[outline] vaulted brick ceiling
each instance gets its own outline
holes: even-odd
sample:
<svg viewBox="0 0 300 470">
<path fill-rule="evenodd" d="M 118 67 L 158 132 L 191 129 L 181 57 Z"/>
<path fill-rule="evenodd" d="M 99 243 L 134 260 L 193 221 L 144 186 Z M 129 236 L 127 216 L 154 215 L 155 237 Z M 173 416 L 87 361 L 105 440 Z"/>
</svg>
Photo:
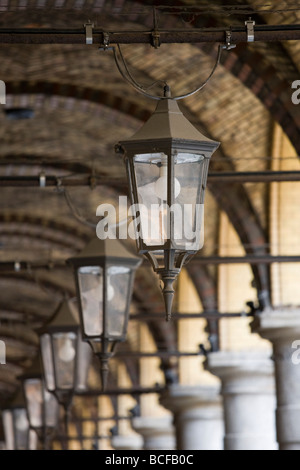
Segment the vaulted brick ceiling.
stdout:
<svg viewBox="0 0 300 470">
<path fill-rule="evenodd" d="M 154 103 L 131 88 L 118 74 L 111 51 L 99 51 L 97 46 L 47 45 L 5 45 L 0 50 L 0 79 L 7 83 L 7 107 L 29 107 L 35 111 L 31 120 L 9 121 L 4 113 L 0 113 L 1 160 L 0 175 L 19 175 L 38 174 L 42 167 L 62 178 L 72 172 L 94 171 L 108 177 L 119 177 L 123 184 L 121 189 L 103 186 L 96 189 L 78 188 L 69 191 L 74 204 L 86 219 L 95 221 L 95 209 L 101 201 L 117 201 L 118 195 L 123 194 L 126 178 L 122 161 L 114 152 L 114 144 L 120 139 L 130 136 L 153 111 Z M 222 144 L 212 161 L 212 170 L 264 170 L 269 168 L 269 160 L 261 158 L 270 155 L 270 137 L 275 119 L 282 127 L 300 153 L 300 112 L 291 102 L 290 83 L 299 77 L 300 42 L 246 45 L 242 44 L 232 51 L 223 53 L 222 62 L 212 80 L 203 91 L 182 102 L 182 108 L 189 119 L 204 133 Z M 80 250 L 93 235 L 94 231 L 76 220 L 59 191 L 22 188 L 2 188 L 0 204 L 0 260 L 21 259 L 33 261 L 52 256 L 66 258 Z M 115 1 L 38 1 L 9 1 L 0 3 L 0 27 L 81 27 L 89 18 L 105 30 L 127 30 L 152 28 L 151 2 Z M 209 183 L 209 192 L 206 197 L 205 254 L 215 253 L 218 241 L 219 209 L 227 213 L 247 251 L 251 253 L 264 253 L 268 239 L 267 189 L 254 183 L 246 188 L 239 184 L 228 186 Z M 26 323 L 30 327 L 51 315 L 64 292 L 74 295 L 72 275 L 61 269 L 22 273 L 0 273 L 0 317 L 4 326 L 0 327 L 0 335 L 9 338 L 10 331 L 1 329 Z M 216 58 L 216 45 L 162 45 L 157 51 L 149 46 L 128 45 L 123 47 L 124 55 L 136 79 L 145 84 L 166 79 L 175 95 L 187 92 L 199 85 L 210 72 Z M 134 300 L 136 307 L 144 312 L 164 310 L 157 281 L 150 269 L 142 269 L 136 278 Z M 189 17 L 161 13 L 158 25 L 163 28 L 243 24 L 245 18 L 210 14 Z M 16 338 L 22 343 L 9 348 L 7 359 L 15 364 L 9 377 L 0 371 L 0 394 L 11 393 L 18 367 L 26 364 L 25 357 L 34 353 L 35 343 L 29 342 L 24 332 Z M 200 268 L 190 265 L 189 270 L 205 309 L 217 308 L 217 279 L 215 270 Z M 154 322 L 149 326 L 160 347 L 174 349 L 176 345 L 175 326 Z M 253 15 L 259 24 L 300 24 L 299 10 L 278 14 Z M 268 272 L 264 266 L 252 267 L 260 299 L 269 289 Z M 174 5 L 195 5 L 194 1 L 168 2 Z M 282 8 L 282 2 L 272 1 L 272 9 Z"/>
</svg>

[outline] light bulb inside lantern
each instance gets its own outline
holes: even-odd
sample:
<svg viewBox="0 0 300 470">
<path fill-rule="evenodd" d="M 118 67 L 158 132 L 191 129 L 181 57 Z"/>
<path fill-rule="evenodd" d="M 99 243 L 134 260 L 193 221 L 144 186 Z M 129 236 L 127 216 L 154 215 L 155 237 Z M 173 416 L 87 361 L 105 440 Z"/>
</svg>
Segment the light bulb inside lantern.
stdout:
<svg viewBox="0 0 300 470">
<path fill-rule="evenodd" d="M 16 421 L 16 428 L 20 431 L 25 431 L 28 427 L 28 422 L 25 413 L 21 413 L 17 416 Z"/>
<path fill-rule="evenodd" d="M 46 403 L 48 403 L 52 400 L 53 396 L 47 389 L 44 389 L 44 399 Z"/>
<path fill-rule="evenodd" d="M 107 288 L 107 301 L 110 302 L 113 298 L 115 294 L 115 291 L 112 285 L 111 286 L 110 277 L 108 277 Z"/>
<path fill-rule="evenodd" d="M 72 342 L 70 338 L 66 338 L 63 344 L 59 350 L 58 357 L 64 362 L 70 362 L 74 359 L 75 355 L 75 350 L 73 346 Z"/>
<path fill-rule="evenodd" d="M 155 192 L 156 196 L 162 200 L 166 201 L 167 199 L 167 189 L 168 185 L 167 170 L 167 157 L 162 158 L 160 170 L 160 176 L 156 182 L 155 185 Z M 181 190 L 181 186 L 177 178 L 174 178 L 174 199 L 176 199 L 179 195 Z"/>
</svg>

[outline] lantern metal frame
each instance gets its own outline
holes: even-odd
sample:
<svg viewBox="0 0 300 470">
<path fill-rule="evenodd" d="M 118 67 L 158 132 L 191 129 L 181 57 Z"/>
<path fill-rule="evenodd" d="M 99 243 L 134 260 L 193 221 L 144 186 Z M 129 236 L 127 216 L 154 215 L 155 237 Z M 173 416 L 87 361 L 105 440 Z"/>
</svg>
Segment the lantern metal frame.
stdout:
<svg viewBox="0 0 300 470">
<path fill-rule="evenodd" d="M 2 417 L 2 415 L 0 411 L 0 450 L 5 450 L 5 438 L 3 426 Z"/>
<path fill-rule="evenodd" d="M 200 198 L 199 203 L 204 205 L 204 199 L 209 163 L 212 154 L 218 147 L 220 143 L 207 138 L 194 127 L 182 113 L 176 100 L 170 97 L 170 88 L 165 86 L 165 96 L 159 100 L 155 111 L 141 129 L 129 139 L 120 142 L 116 146 L 116 151 L 124 156 L 132 206 L 139 207 L 139 202 L 137 178 L 135 171 L 135 159 L 136 155 L 161 153 L 167 156 L 167 205 L 170 209 L 175 201 L 174 193 L 175 177 L 175 160 L 174 155 L 177 153 L 198 155 L 203 157 L 202 179 L 199 183 Z M 150 262 L 154 270 L 160 277 L 163 282 L 163 293 L 166 311 L 166 319 L 170 320 L 174 293 L 173 285 L 183 265 L 187 263 L 191 257 L 195 255 L 201 247 L 197 249 L 186 249 L 178 248 L 174 239 L 174 215 L 171 211 L 169 219 L 169 237 L 163 245 L 147 245 L 141 237 L 137 237 L 137 249 L 139 254 L 144 254 Z M 163 252 L 163 257 L 156 256 L 158 252 Z"/>
<path fill-rule="evenodd" d="M 100 360 L 100 366 L 102 389 L 106 387 L 108 375 L 108 365 L 109 359 L 113 356 L 118 343 L 125 341 L 126 337 L 129 318 L 129 313 L 134 281 L 135 272 L 142 260 L 128 251 L 117 239 L 108 239 L 102 240 L 95 237 L 78 255 L 67 260 L 67 261 L 73 268 L 75 278 L 79 309 L 81 332 L 83 340 L 88 342 L 91 346 L 94 353 Z M 84 267 L 100 267 L 102 270 L 103 283 L 102 284 L 102 333 L 99 335 L 88 335 L 85 329 L 85 315 L 82 303 L 81 290 L 79 278 L 79 269 Z M 129 276 L 127 288 L 125 305 L 123 314 L 124 318 L 122 334 L 118 335 L 113 335 L 108 331 L 107 324 L 107 320 L 109 301 L 107 297 L 108 269 L 115 266 L 120 267 L 125 267 L 129 269 Z"/>
</svg>

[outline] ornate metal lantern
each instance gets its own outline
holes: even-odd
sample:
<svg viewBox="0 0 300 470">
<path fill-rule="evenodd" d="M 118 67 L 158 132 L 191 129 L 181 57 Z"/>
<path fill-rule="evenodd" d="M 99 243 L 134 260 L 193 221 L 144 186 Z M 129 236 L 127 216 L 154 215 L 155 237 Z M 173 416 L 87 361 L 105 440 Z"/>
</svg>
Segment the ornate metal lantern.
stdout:
<svg viewBox="0 0 300 470">
<path fill-rule="evenodd" d="M 119 143 L 116 147 L 117 151 L 124 154 L 133 209 L 138 215 L 136 219 L 136 235 L 138 252 L 146 255 L 162 280 L 167 319 L 170 319 L 174 292 L 173 284 L 181 268 L 203 245 L 203 229 L 204 195 L 210 157 L 220 144 L 205 137 L 184 117 L 176 101 L 168 96 L 169 92 L 167 87 L 165 97 L 160 99 L 154 113 L 139 131 L 132 137 Z"/>
<path fill-rule="evenodd" d="M 113 354 L 117 343 L 125 340 L 135 271 L 142 261 L 127 251 L 118 240 L 101 240 L 96 238 L 78 255 L 68 260 L 74 269 L 76 281 L 82 335 L 83 339 L 90 343 L 95 354 L 99 357 L 101 364 L 101 371 L 102 387 L 105 388 L 108 372 L 108 360 Z"/>
</svg>

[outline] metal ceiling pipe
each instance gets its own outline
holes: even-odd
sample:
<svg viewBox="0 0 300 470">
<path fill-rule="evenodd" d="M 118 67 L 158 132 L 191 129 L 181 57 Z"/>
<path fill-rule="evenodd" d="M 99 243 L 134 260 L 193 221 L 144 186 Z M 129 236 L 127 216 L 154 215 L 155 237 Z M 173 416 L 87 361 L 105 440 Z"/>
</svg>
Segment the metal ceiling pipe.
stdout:
<svg viewBox="0 0 300 470">
<path fill-rule="evenodd" d="M 114 31 L 110 32 L 101 30 L 97 28 L 93 29 L 92 38 L 93 44 L 98 45 L 107 44 L 111 45 L 118 44 L 153 44 L 154 34 L 159 36 L 159 43 L 222 43 L 226 41 L 226 31 L 230 29 L 231 35 L 231 43 L 236 44 L 243 42 L 247 42 L 247 31 L 245 27 L 230 27 L 221 29 L 181 30 L 157 31 Z M 77 29 L 59 29 L 37 28 L 0 28 L 0 44 L 86 44 L 87 40 L 86 32 L 85 28 Z M 265 25 L 254 27 L 254 42 L 268 42 L 294 40 L 300 40 L 300 25 L 286 25 L 282 26 Z"/>
<path fill-rule="evenodd" d="M 248 172 L 210 172 L 208 175 L 208 184 L 223 181 L 227 183 L 261 183 L 284 182 L 296 182 L 300 181 L 300 171 L 250 171 Z M 72 177 L 58 177 L 54 175 L 45 175 L 44 187 L 55 187 L 60 182 L 62 186 L 70 187 L 83 186 L 100 186 L 102 185 L 115 187 L 121 190 L 128 189 L 128 185 L 124 179 L 108 177 L 104 175 L 95 176 L 85 175 L 80 175 Z M 41 186 L 40 176 L 34 175 L 30 176 L 0 176 L 0 187 L 37 187 Z"/>
<path fill-rule="evenodd" d="M 192 264 L 212 265 L 227 264 L 261 264 L 284 263 L 291 263 L 293 262 L 300 263 L 300 255 L 270 255 L 268 254 L 256 255 L 247 254 L 243 256 L 206 256 L 196 255 L 191 261 Z M 5 273 L 22 271 L 26 273 L 29 266 L 31 270 L 38 269 L 44 269 L 67 268 L 64 260 L 50 260 L 47 262 L 41 262 L 39 263 L 23 261 L 18 262 L 18 268 L 16 269 L 16 261 L 6 261 L 0 262 L 0 272 L 5 272 Z M 143 266 L 150 266 L 149 262 L 145 259 L 143 262 Z"/>
</svg>

